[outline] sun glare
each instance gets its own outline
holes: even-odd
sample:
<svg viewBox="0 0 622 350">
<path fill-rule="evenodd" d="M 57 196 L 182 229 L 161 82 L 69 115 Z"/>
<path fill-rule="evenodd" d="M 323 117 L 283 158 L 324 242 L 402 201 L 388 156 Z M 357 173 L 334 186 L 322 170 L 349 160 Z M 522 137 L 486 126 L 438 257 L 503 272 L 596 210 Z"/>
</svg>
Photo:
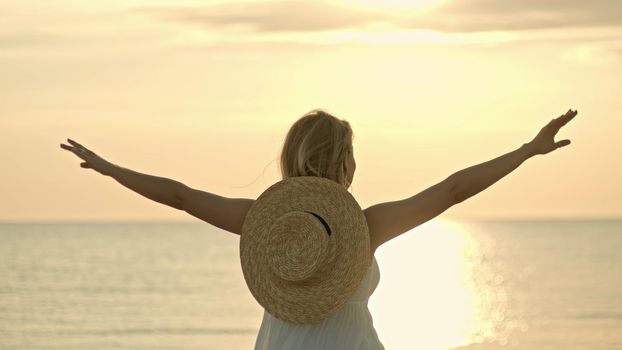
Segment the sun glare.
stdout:
<svg viewBox="0 0 622 350">
<path fill-rule="evenodd" d="M 380 284 L 370 300 L 375 325 L 386 348 L 447 349 L 482 342 L 494 340 L 498 337 L 496 319 L 490 317 L 491 312 L 496 312 L 506 307 L 498 302 L 491 305 L 490 294 L 495 292 L 477 284 L 477 275 L 483 273 L 473 264 L 481 253 L 477 244 L 466 231 L 462 230 L 460 226 L 449 221 L 434 220 L 417 228 L 417 232 L 407 233 L 403 236 L 396 238 L 402 243 L 397 242 L 377 253 L 381 274 Z"/>
</svg>

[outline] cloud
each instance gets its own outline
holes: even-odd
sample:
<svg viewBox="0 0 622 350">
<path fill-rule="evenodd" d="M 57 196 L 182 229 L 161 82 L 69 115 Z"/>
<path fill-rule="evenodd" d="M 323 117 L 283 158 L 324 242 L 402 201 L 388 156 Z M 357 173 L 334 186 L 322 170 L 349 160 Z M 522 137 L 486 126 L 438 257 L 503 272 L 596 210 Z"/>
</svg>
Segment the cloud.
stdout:
<svg viewBox="0 0 622 350">
<path fill-rule="evenodd" d="M 505 1 L 493 0 L 447 1 L 431 12 L 423 14 L 415 12 L 390 15 L 385 12 L 375 12 L 336 5 L 314 0 L 290 1 L 284 0 L 246 3 L 242 2 L 199 7 L 139 8 L 138 11 L 148 13 L 163 19 L 197 24 L 208 27 L 243 25 L 257 32 L 313 32 L 361 27 L 378 22 L 386 22 L 402 28 L 425 29 L 446 32 L 512 31 L 574 27 L 614 26 L 622 26 L 622 0 L 535 0 Z"/>
<path fill-rule="evenodd" d="M 364 26 L 385 19 L 382 14 L 338 6 L 315 0 L 307 0 L 305 1 L 284 1 L 241 3 L 233 3 L 199 7 L 147 8 L 141 8 L 137 11 L 145 12 L 166 20 L 172 20 L 201 25 L 207 27 L 231 26 L 240 25 L 247 26 L 257 32 L 278 32 L 289 31 L 298 32 L 302 31 L 309 32 L 346 29 L 347 28 Z"/>
<path fill-rule="evenodd" d="M 417 16 L 396 21 L 399 26 L 416 29 L 428 29 L 446 32 L 512 31 L 581 27 L 616 26 L 622 26 L 622 1 L 616 0 L 594 0 L 590 1 L 580 0 L 522 0 L 510 1 L 488 0 L 456 0 L 449 1 L 438 7 L 435 11 L 424 16 Z"/>
<path fill-rule="evenodd" d="M 198 7 L 175 7 L 139 8 L 138 11 L 145 12 L 163 19 L 202 25 L 208 28 L 240 25 L 249 27 L 255 32 L 309 32 L 333 30 L 361 27 L 378 22 L 385 22 L 399 27 L 413 29 L 426 29 L 444 32 L 513 31 L 575 27 L 622 26 L 622 1 L 618 0 L 516 0 L 510 1 L 488 0 L 448 0 L 428 13 L 395 13 L 391 15 L 386 12 L 372 11 L 340 6 L 317 0 L 289 1 L 240 2 Z"/>
<path fill-rule="evenodd" d="M 510 1 L 490 0 L 446 0 L 425 11 L 365 9 L 354 4 L 347 6 L 316 0 L 261 0 L 257 2 L 231 2 L 214 5 L 194 6 L 161 6 L 132 8 L 131 12 L 162 20 L 197 26 L 204 30 L 203 37 L 193 33 L 185 38 L 189 44 L 203 42 L 290 42 L 321 43 L 351 41 L 374 42 L 375 38 L 381 38 L 380 43 L 398 39 L 404 42 L 421 42 L 423 35 L 430 39 L 433 34 L 424 31 L 429 30 L 439 32 L 435 42 L 483 42 L 488 43 L 521 40 L 552 41 L 562 40 L 599 41 L 616 39 L 622 37 L 622 0 L 514 0 Z"/>
</svg>

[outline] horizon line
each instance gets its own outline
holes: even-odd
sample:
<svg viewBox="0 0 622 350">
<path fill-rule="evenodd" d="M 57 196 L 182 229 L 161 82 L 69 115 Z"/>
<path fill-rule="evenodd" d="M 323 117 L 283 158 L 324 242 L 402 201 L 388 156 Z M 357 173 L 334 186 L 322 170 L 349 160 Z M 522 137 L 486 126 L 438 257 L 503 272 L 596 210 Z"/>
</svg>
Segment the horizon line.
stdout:
<svg viewBox="0 0 622 350">
<path fill-rule="evenodd" d="M 200 220 L 162 220 L 140 219 L 79 219 L 75 220 L 69 219 L 53 220 L 55 219 L 45 219 L 41 220 L 0 220 L 0 224 L 187 224 L 192 223 L 213 225 Z M 528 221 L 532 222 L 547 221 L 622 221 L 622 216 L 572 216 L 566 217 L 558 216 L 540 217 L 527 216 L 523 217 L 456 217 L 434 218 L 429 221 L 435 220 L 455 222 L 520 222 Z"/>
</svg>

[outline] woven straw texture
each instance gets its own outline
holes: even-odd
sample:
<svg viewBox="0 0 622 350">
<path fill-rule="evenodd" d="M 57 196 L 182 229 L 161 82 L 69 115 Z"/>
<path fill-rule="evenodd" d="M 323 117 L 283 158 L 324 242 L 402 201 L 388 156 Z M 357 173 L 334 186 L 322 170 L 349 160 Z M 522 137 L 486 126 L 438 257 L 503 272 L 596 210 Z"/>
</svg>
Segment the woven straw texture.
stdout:
<svg viewBox="0 0 622 350">
<path fill-rule="evenodd" d="M 358 287 L 371 263 L 369 232 L 363 211 L 352 195 L 341 185 L 329 179 L 312 176 L 286 178 L 272 185 L 259 196 L 248 212 L 243 225 L 240 240 L 240 256 L 244 278 L 254 298 L 271 314 L 280 319 L 297 324 L 311 324 L 318 323 L 338 310 Z"/>
</svg>

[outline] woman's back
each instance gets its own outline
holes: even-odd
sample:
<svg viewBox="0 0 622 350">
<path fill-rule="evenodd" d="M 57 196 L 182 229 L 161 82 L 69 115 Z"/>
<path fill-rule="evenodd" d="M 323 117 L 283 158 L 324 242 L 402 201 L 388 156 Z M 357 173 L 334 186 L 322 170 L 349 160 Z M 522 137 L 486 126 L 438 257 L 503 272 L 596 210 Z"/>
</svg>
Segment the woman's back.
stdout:
<svg viewBox="0 0 622 350">
<path fill-rule="evenodd" d="M 300 325 L 286 322 L 274 317 L 264 309 L 264 315 L 255 346 L 255 350 L 318 350 L 323 349 L 330 350 L 334 349 L 347 350 L 351 349 L 362 350 L 383 350 L 384 348 L 378 337 L 373 325 L 372 318 L 368 308 L 368 300 L 378 285 L 380 276 L 377 261 L 373 256 L 372 263 L 360 285 L 346 303 L 334 314 L 317 324 L 307 325 Z"/>
</svg>

